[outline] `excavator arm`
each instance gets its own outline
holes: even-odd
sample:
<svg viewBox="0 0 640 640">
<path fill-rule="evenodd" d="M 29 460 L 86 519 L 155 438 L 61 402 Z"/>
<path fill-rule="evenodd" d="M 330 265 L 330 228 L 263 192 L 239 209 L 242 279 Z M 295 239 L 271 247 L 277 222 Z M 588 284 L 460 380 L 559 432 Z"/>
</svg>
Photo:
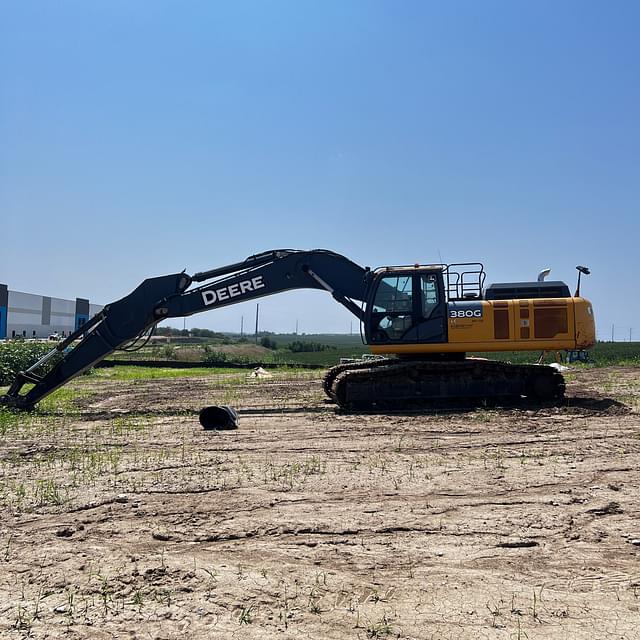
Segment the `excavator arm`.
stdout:
<svg viewBox="0 0 640 640">
<path fill-rule="evenodd" d="M 22 409 L 31 409 L 42 399 L 115 351 L 135 341 L 161 321 L 171 318 L 188 316 L 210 310 L 289 290 L 302 288 L 327 290 L 333 297 L 361 320 L 364 316 L 361 306 L 356 303 L 366 301 L 371 272 L 340 255 L 326 250 L 274 250 L 251 256 L 244 261 L 188 276 L 185 272 L 147 279 L 128 295 L 118 301 L 111 303 L 27 370 L 19 373 L 5 396 L 0 397 L 0 404 Z M 39 373 L 50 360 L 57 360 L 52 369 L 44 374 Z M 34 385 L 23 392 L 26 384 Z M 204 283 L 192 289 L 193 283 Z"/>
</svg>

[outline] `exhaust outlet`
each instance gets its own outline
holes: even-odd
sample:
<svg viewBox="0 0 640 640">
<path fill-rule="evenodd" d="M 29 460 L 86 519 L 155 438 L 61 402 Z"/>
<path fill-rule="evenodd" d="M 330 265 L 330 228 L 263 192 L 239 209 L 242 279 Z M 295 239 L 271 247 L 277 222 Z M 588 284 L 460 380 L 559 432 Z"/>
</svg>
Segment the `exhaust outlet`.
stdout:
<svg viewBox="0 0 640 640">
<path fill-rule="evenodd" d="M 230 430 L 237 429 L 238 425 L 238 417 L 236 412 L 231 406 L 208 406 L 201 410 L 199 416 L 199 422 L 205 430 Z"/>
</svg>

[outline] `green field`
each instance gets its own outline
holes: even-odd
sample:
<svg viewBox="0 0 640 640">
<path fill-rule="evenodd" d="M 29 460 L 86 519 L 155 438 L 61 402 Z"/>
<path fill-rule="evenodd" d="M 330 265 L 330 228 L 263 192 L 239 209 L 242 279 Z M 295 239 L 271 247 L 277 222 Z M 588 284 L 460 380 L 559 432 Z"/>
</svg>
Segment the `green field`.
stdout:
<svg viewBox="0 0 640 640">
<path fill-rule="evenodd" d="M 341 358 L 356 358 L 369 352 L 368 346 L 363 345 L 359 335 L 331 334 L 269 334 L 268 339 L 275 342 L 277 348 L 271 349 L 256 345 L 254 340 L 239 341 L 237 336 L 220 340 L 199 339 L 196 344 L 189 339 L 173 338 L 169 344 L 149 346 L 133 353 L 117 352 L 109 357 L 110 360 L 126 361 L 131 360 L 169 360 L 191 362 L 231 363 L 277 365 L 295 364 L 330 366 L 339 363 Z M 309 346 L 322 346 L 324 350 L 312 351 L 293 351 L 288 347 L 295 343 L 302 343 Z"/>
<path fill-rule="evenodd" d="M 266 348 L 246 340 L 241 342 L 227 337 L 223 343 L 218 340 L 206 340 L 197 344 L 184 344 L 178 339 L 168 344 L 149 346 L 135 353 L 117 352 L 107 358 L 125 364 L 129 361 L 147 361 L 202 364 L 204 368 L 188 369 L 188 375 L 199 375 L 205 367 L 211 373 L 211 367 L 223 367 L 227 365 L 280 365 L 311 365 L 327 367 L 340 363 L 341 358 L 357 358 L 369 352 L 368 347 L 362 343 L 359 335 L 336 334 L 314 334 L 306 335 L 284 334 L 270 334 L 268 339 L 275 343 L 276 348 Z M 46 343 L 32 344 L 19 341 L 9 341 L 0 345 L 0 384 L 9 384 L 16 372 L 24 369 L 51 347 Z M 640 365 L 640 342 L 598 342 L 588 353 L 587 363 L 574 363 L 583 366 Z M 535 363 L 541 355 L 539 351 L 520 352 L 497 352 L 469 354 L 497 360 L 519 363 Z M 159 369 L 150 375 L 157 377 L 168 377 L 180 375 L 173 364 L 173 368 Z M 292 350 L 288 347 L 296 342 L 317 350 Z M 119 376 L 136 376 L 131 367 L 119 372 Z M 548 354 L 546 362 L 553 361 L 553 354 Z"/>
<path fill-rule="evenodd" d="M 640 342 L 598 342 L 593 348 L 588 351 L 586 365 L 597 366 L 624 365 L 640 365 Z M 483 353 L 473 354 L 484 357 L 517 363 L 532 363 L 537 361 L 541 351 L 524 351 L 522 352 L 505 352 Z M 546 359 L 547 363 L 553 359 L 551 352 Z M 577 365 L 582 363 L 572 363 Z"/>
<path fill-rule="evenodd" d="M 298 336 L 294 334 L 274 334 L 269 337 L 277 344 L 277 349 L 265 349 L 256 347 L 254 343 L 236 344 L 237 348 L 233 353 L 224 352 L 229 346 L 206 342 L 199 345 L 190 344 L 183 346 L 176 344 L 171 352 L 174 357 L 167 357 L 170 352 L 166 347 L 153 346 L 130 355 L 125 353 L 115 355 L 116 359 L 125 361 L 129 359 L 137 360 L 144 359 L 154 360 L 201 361 L 239 363 L 249 364 L 258 363 L 267 365 L 282 364 L 308 364 L 330 366 L 339 363 L 341 358 L 354 358 L 370 352 L 368 347 L 362 343 L 359 335 L 332 334 L 318 334 Z M 587 364 L 594 366 L 606 366 L 614 364 L 640 365 L 640 342 L 598 342 L 588 353 Z M 509 352 L 472 353 L 470 354 L 491 359 L 520 363 L 535 363 L 540 355 L 540 351 Z M 324 345 L 328 348 L 322 351 L 293 352 L 286 347 L 296 341 L 300 341 Z M 205 354 L 205 345 L 209 345 L 209 355 Z M 549 354 L 547 361 L 553 360 L 553 354 Z"/>
</svg>

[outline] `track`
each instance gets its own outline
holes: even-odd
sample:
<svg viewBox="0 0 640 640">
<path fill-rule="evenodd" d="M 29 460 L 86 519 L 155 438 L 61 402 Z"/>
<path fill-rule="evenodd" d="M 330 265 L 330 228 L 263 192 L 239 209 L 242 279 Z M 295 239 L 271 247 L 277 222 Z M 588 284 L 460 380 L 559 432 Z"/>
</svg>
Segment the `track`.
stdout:
<svg viewBox="0 0 640 640">
<path fill-rule="evenodd" d="M 324 390 L 340 407 L 345 409 L 387 407 L 399 404 L 432 402 L 468 399 L 495 401 L 525 397 L 537 401 L 557 400 L 564 396 L 565 384 L 562 375 L 551 367 L 535 365 L 516 365 L 480 359 L 467 359 L 463 361 L 410 361 L 386 359 L 369 363 L 355 363 L 340 365 L 329 370 L 323 382 Z"/>
</svg>

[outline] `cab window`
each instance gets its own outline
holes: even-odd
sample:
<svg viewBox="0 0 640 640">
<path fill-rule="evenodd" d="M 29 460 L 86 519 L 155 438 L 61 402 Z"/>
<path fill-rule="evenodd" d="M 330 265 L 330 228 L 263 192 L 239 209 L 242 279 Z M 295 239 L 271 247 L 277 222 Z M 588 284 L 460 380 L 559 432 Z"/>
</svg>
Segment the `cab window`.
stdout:
<svg viewBox="0 0 640 640">
<path fill-rule="evenodd" d="M 374 311 L 379 312 L 405 312 L 410 314 L 412 311 L 412 280 L 411 276 L 389 276 L 381 279 L 375 296 L 374 305 Z"/>
<path fill-rule="evenodd" d="M 436 276 L 432 274 L 421 276 L 422 313 L 424 319 L 428 319 L 431 315 L 438 305 L 438 292 Z"/>
</svg>

